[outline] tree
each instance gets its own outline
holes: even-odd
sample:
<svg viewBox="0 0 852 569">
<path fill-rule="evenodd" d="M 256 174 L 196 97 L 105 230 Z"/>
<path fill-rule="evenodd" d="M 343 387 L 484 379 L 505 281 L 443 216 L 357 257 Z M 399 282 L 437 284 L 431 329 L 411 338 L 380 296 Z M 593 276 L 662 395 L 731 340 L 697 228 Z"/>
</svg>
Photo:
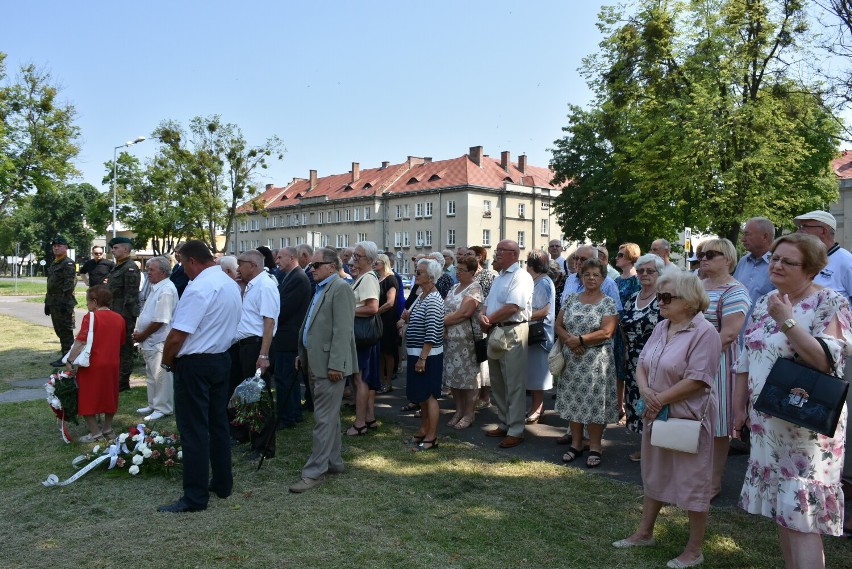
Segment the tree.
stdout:
<svg viewBox="0 0 852 569">
<path fill-rule="evenodd" d="M 0 87 L 0 215 L 6 214 L 18 199 L 34 191 L 43 191 L 59 187 L 78 173 L 72 162 L 79 152 L 77 141 L 80 131 L 74 123 L 76 112 L 71 104 L 58 102 L 58 88 L 53 84 L 51 75 L 31 65 L 25 65 L 20 68 L 20 75 L 14 83 Z M 0 80 L 5 80 L 5 54 L 0 53 Z"/>
<path fill-rule="evenodd" d="M 672 237 L 684 226 L 717 233 L 736 242 L 742 220 L 754 215 L 765 215 L 780 225 L 788 225 L 795 214 L 826 205 L 837 197 L 837 185 L 829 166 L 838 125 L 812 86 L 794 79 L 784 59 L 799 51 L 798 41 L 808 38 L 802 1 L 718 0 L 684 3 L 645 0 L 634 15 L 627 16 L 610 7 L 601 11 L 599 27 L 605 32 L 600 53 L 584 60 L 583 73 L 596 96 L 590 111 L 571 108 L 566 136 L 555 142 L 551 164 L 556 173 L 555 181 L 572 184 L 556 201 L 556 211 L 572 240 L 590 236 L 597 240 L 633 240 L 646 244 L 655 237 Z M 576 213 L 590 205 L 598 212 L 594 220 Z"/>
</svg>

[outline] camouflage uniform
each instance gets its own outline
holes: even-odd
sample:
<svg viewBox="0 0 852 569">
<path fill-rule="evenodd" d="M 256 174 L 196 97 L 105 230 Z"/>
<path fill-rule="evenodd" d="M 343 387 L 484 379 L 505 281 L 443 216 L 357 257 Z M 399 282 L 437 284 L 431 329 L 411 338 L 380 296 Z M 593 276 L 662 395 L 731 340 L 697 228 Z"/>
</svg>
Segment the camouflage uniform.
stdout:
<svg viewBox="0 0 852 569">
<path fill-rule="evenodd" d="M 74 342 L 74 333 L 75 319 L 74 308 L 77 304 L 74 294 L 76 283 L 76 275 L 75 262 L 64 254 L 60 259 L 56 259 L 47 269 L 47 292 L 45 302 L 45 313 L 50 315 L 54 330 L 60 341 L 63 354 L 67 353 L 71 348 Z"/>
<path fill-rule="evenodd" d="M 124 316 L 128 341 L 121 346 L 120 363 L 119 390 L 129 389 L 129 380 L 133 367 L 136 349 L 132 340 L 132 336 L 139 313 L 139 295 L 141 276 L 141 271 L 129 257 L 118 263 L 108 275 L 107 285 L 113 296 L 110 309 Z"/>
</svg>

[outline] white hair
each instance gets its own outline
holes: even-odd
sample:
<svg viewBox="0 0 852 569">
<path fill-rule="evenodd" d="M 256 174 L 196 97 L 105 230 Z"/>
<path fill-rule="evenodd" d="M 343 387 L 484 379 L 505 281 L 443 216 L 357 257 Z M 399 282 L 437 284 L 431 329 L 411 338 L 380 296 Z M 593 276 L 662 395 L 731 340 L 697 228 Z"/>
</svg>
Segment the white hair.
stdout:
<svg viewBox="0 0 852 569">
<path fill-rule="evenodd" d="M 374 242 L 370 241 L 360 241 L 355 244 L 355 248 L 361 247 L 363 250 L 366 256 L 371 262 L 375 261 L 378 254 L 378 247 Z M 442 259 L 443 262 L 443 256 Z"/>
<path fill-rule="evenodd" d="M 425 258 L 417 261 L 417 266 L 425 265 L 428 276 L 432 282 L 436 282 L 441 276 L 443 272 L 443 263 L 430 258 Z M 441 257 L 443 261 L 443 256 L 439 253 L 437 254 L 442 256 Z"/>
</svg>

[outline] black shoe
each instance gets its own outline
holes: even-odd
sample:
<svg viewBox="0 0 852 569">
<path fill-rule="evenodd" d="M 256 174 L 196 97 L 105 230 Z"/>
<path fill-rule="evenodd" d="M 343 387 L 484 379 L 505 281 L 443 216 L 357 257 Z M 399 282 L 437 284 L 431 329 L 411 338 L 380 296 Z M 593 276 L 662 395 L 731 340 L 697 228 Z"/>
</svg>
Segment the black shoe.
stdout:
<svg viewBox="0 0 852 569">
<path fill-rule="evenodd" d="M 167 505 L 158 506 L 157 511 L 161 512 L 174 513 L 184 513 L 200 511 L 206 510 L 206 507 L 202 508 L 194 508 L 188 505 L 181 499 L 171 504 Z"/>
<path fill-rule="evenodd" d="M 231 491 L 225 492 L 221 492 L 217 490 L 211 481 L 208 486 L 208 491 L 211 493 L 215 493 L 216 496 L 221 499 L 227 499 L 231 495 Z"/>
<path fill-rule="evenodd" d="M 52 367 L 60 368 L 64 368 L 66 364 L 64 362 L 63 363 L 61 358 L 60 358 L 48 364 Z"/>
</svg>

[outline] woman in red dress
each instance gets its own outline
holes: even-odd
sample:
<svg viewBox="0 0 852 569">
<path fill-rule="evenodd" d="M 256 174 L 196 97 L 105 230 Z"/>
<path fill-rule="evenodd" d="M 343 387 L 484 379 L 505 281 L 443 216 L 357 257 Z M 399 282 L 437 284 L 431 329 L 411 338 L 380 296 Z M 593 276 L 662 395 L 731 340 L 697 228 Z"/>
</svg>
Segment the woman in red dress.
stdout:
<svg viewBox="0 0 852 569">
<path fill-rule="evenodd" d="M 89 433 L 79 438 L 79 442 L 91 442 L 113 435 L 112 421 L 118 406 L 118 379 L 120 363 L 120 347 L 126 341 L 125 322 L 121 315 L 109 309 L 112 298 L 110 290 L 105 285 L 97 285 L 88 289 L 86 297 L 89 312 L 83 319 L 80 331 L 77 336 L 67 359 L 66 369 L 70 371 L 72 367 L 71 363 L 83 350 L 87 341 L 90 318 L 94 317 L 93 338 L 89 367 L 77 367 L 76 377 L 79 389 L 78 402 L 78 414 L 84 417 Z M 96 415 L 104 413 L 102 430 L 98 427 Z"/>
</svg>

